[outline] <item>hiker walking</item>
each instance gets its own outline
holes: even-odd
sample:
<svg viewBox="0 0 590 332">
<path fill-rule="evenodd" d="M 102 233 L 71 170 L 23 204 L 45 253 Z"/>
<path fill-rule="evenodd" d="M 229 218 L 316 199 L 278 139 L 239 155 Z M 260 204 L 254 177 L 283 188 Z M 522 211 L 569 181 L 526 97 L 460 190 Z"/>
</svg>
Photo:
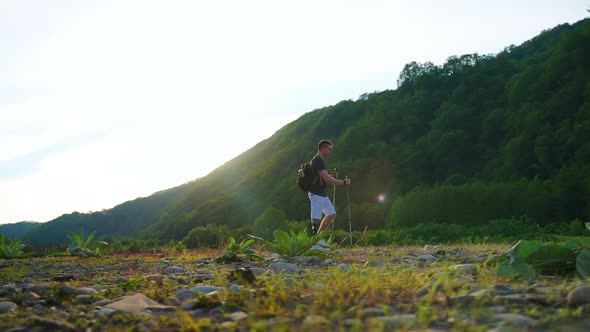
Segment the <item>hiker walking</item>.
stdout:
<svg viewBox="0 0 590 332">
<path fill-rule="evenodd" d="M 333 142 L 326 140 L 321 140 L 318 145 L 318 151 L 309 164 L 313 175 L 313 181 L 309 189 L 308 194 L 311 204 L 311 217 L 313 234 L 317 234 L 329 227 L 336 217 L 336 212 L 333 205 L 326 194 L 326 189 L 327 185 L 350 185 L 350 179 L 346 178 L 342 180 L 338 178 L 338 171 L 329 174 L 324 160 L 331 154 L 333 146 Z M 322 212 L 325 216 L 322 221 Z"/>
</svg>

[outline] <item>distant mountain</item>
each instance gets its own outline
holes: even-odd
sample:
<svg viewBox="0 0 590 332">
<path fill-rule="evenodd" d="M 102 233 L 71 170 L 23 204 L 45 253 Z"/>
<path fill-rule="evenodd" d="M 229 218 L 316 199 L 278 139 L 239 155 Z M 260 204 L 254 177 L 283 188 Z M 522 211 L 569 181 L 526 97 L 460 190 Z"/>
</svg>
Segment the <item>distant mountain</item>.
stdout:
<svg viewBox="0 0 590 332">
<path fill-rule="evenodd" d="M 308 198 L 295 186 L 295 173 L 300 164 L 312 158 L 320 138 L 328 138 L 335 142 L 334 154 L 327 161 L 328 168 L 338 167 L 341 175 L 349 175 L 353 181 L 350 191 L 355 229 L 404 226 L 430 222 L 483 223 L 493 219 L 525 215 L 534 223 L 580 219 L 587 220 L 590 215 L 590 59 L 590 19 L 571 24 L 564 24 L 546 31 L 519 46 L 510 46 L 495 55 L 470 54 L 450 57 L 441 67 L 428 63 L 408 63 L 401 73 L 398 89 L 361 95 L 356 101 L 348 100 L 307 113 L 279 130 L 273 135 L 202 178 L 169 190 L 122 204 L 112 209 L 88 214 L 75 213 L 64 215 L 27 233 L 23 239 L 39 247 L 64 243 L 66 233 L 80 230 L 96 230 L 99 236 L 141 236 L 165 242 L 172 239 L 181 239 L 193 228 L 210 224 L 234 227 L 248 225 L 267 208 L 272 206 L 284 211 L 290 220 L 307 220 L 309 215 Z M 338 215 L 346 215 L 344 189 L 339 189 L 336 204 Z M 376 201 L 378 194 L 385 194 L 385 202 Z"/>
<path fill-rule="evenodd" d="M 83 230 L 88 232 L 96 231 L 96 239 L 106 236 L 113 237 L 126 237 L 131 238 L 136 237 L 148 227 L 158 221 L 165 209 L 187 195 L 194 183 L 190 182 L 177 187 L 161 191 L 144 198 L 139 198 L 118 205 L 111 209 L 89 213 L 83 213 L 75 212 L 63 215 L 51 221 L 38 225 L 21 237 L 25 242 L 37 247 L 54 246 L 60 244 L 67 243 L 67 234 Z"/>
<path fill-rule="evenodd" d="M 25 234 L 39 226 L 42 223 L 31 221 L 23 221 L 15 223 L 0 224 L 0 233 L 5 235 L 9 240 L 15 240 L 22 239 Z"/>
</svg>

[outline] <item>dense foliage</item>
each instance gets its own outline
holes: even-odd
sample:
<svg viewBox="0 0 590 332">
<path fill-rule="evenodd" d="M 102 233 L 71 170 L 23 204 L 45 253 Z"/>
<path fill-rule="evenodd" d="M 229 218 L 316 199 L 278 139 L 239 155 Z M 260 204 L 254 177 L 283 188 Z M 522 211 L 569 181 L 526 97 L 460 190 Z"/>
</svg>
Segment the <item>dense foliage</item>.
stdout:
<svg viewBox="0 0 590 332">
<path fill-rule="evenodd" d="M 348 100 L 306 114 L 203 178 L 166 192 L 162 195 L 139 199 L 102 212 L 65 215 L 29 233 L 24 239 L 37 246 L 62 243 L 66 232 L 81 228 L 96 229 L 98 235 L 132 236 L 144 230 L 142 238 L 163 241 L 201 238 L 208 225 L 225 225 L 230 229 L 253 225 L 262 233 L 269 231 L 255 225 L 268 224 L 269 215 L 284 220 L 306 220 L 309 214 L 308 199 L 295 185 L 296 167 L 313 156 L 316 143 L 323 137 L 335 142 L 334 154 L 327 161 L 328 167 L 338 167 L 340 174 L 352 177 L 351 193 L 354 230 L 393 228 L 388 234 L 397 232 L 403 227 L 420 224 L 468 226 L 486 225 L 491 220 L 525 216 L 527 227 L 570 221 L 576 219 L 587 220 L 590 216 L 590 62 L 590 20 L 586 19 L 571 25 L 565 24 L 546 31 L 519 46 L 510 46 L 495 55 L 470 54 L 450 57 L 443 65 L 411 62 L 400 73 L 400 84 L 397 89 L 363 95 L 355 101 Z M 338 189 L 336 228 L 345 228 L 343 216 L 347 215 L 343 190 Z M 376 200 L 383 193 L 386 200 Z"/>
</svg>

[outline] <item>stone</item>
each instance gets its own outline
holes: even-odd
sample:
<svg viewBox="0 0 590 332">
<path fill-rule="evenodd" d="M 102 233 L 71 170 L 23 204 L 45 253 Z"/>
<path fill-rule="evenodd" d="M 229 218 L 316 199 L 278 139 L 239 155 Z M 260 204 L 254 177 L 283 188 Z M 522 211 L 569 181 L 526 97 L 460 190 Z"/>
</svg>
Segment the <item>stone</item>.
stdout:
<svg viewBox="0 0 590 332">
<path fill-rule="evenodd" d="M 587 285 L 582 285 L 575 288 L 571 291 L 569 293 L 567 297 L 567 301 L 568 305 L 573 306 L 579 306 L 590 303 L 590 285 L 585 284 Z"/>
<path fill-rule="evenodd" d="M 96 315 L 100 317 L 109 315 L 115 311 L 114 309 L 108 308 L 100 308 L 96 313 Z"/>
<path fill-rule="evenodd" d="M 184 289 L 177 291 L 176 296 L 176 298 L 180 301 L 184 301 L 187 299 L 193 298 L 198 294 L 196 294 L 188 289 Z"/>
<path fill-rule="evenodd" d="M 70 281 L 75 279 L 75 277 L 73 274 L 67 273 L 59 273 L 53 277 L 53 281 L 63 282 L 66 281 Z"/>
<path fill-rule="evenodd" d="M 63 331 L 78 331 L 78 328 L 73 324 L 66 321 L 60 321 L 36 316 L 32 316 L 34 317 L 29 318 L 29 325 L 34 326 L 38 326 L 46 328 L 43 330 L 49 330 L 54 331 L 52 330 Z"/>
<path fill-rule="evenodd" d="M 441 249 L 442 249 L 442 247 L 428 244 L 427 243 L 424 247 L 424 251 L 428 253 L 433 253 Z"/>
<path fill-rule="evenodd" d="M 309 301 L 313 300 L 314 296 L 313 294 L 302 294 L 300 297 L 301 299 L 305 301 Z"/>
<path fill-rule="evenodd" d="M 74 287 L 69 285 L 65 283 L 61 283 L 59 287 L 59 289 L 63 294 L 68 295 L 85 295 L 96 294 L 97 292 L 95 289 L 86 287 Z"/>
<path fill-rule="evenodd" d="M 11 285 L 5 285 L 1 287 L 0 288 L 0 297 L 9 296 L 11 296 L 17 293 L 19 293 L 18 292 L 17 288 Z"/>
<path fill-rule="evenodd" d="M 168 305 L 170 305 L 178 307 L 182 305 L 182 302 L 178 299 L 174 297 L 166 297 L 165 301 L 164 302 Z"/>
<path fill-rule="evenodd" d="M 495 284 L 493 289 L 495 294 L 498 295 L 508 295 L 513 294 L 521 292 L 516 290 L 515 290 L 508 285 L 504 284 L 497 284 L 496 286 Z"/>
<path fill-rule="evenodd" d="M 75 299 L 75 303 L 78 305 L 87 305 L 92 303 L 93 299 L 91 295 L 77 295 Z"/>
<path fill-rule="evenodd" d="M 124 277 L 120 276 L 116 275 L 118 276 L 113 276 L 106 279 L 106 280 L 108 283 L 117 284 L 124 283 L 128 281 L 128 279 Z"/>
<path fill-rule="evenodd" d="M 306 317 L 303 322 L 304 325 L 328 325 L 330 324 L 329 320 L 322 316 L 318 315 L 310 315 Z"/>
<path fill-rule="evenodd" d="M 21 298 L 21 304 L 26 307 L 30 307 L 35 305 L 36 304 L 37 304 L 40 299 L 40 296 L 37 294 L 33 292 L 28 292 L 24 294 L 23 294 Z"/>
<path fill-rule="evenodd" d="M 233 321 L 240 321 L 248 318 L 248 314 L 242 311 L 236 311 L 238 312 L 234 312 L 228 315 L 228 318 L 232 320 Z"/>
<path fill-rule="evenodd" d="M 172 306 L 167 306 L 160 304 L 141 293 L 137 293 L 135 294 L 124 298 L 118 301 L 109 304 L 104 307 L 108 308 L 121 311 L 131 313 L 136 313 L 141 312 L 146 310 L 155 311 L 171 311 L 177 309 Z"/>
<path fill-rule="evenodd" d="M 212 292 L 221 290 L 221 288 L 216 286 L 200 285 L 202 286 L 196 286 L 191 288 L 190 290 L 195 293 L 198 294 L 200 293 L 207 294 Z"/>
<path fill-rule="evenodd" d="M 360 311 L 360 316 L 363 318 L 379 317 L 388 315 L 387 314 L 387 313 L 384 309 L 380 308 L 365 308 Z"/>
<path fill-rule="evenodd" d="M 348 265 L 344 263 L 342 263 L 338 265 L 338 269 L 342 270 L 340 271 L 348 272 L 350 270 Z"/>
<path fill-rule="evenodd" d="M 4 301 L 6 302 L 0 302 L 0 314 L 3 314 L 11 311 L 15 311 L 18 307 L 16 303 L 12 302 Z"/>
<path fill-rule="evenodd" d="M 436 258 L 436 257 L 430 254 L 426 254 L 424 255 L 419 255 L 417 258 L 418 261 L 422 261 L 433 262 Z"/>
<path fill-rule="evenodd" d="M 462 295 L 458 296 L 454 296 L 450 298 L 450 304 L 454 306 L 467 306 L 471 304 L 477 300 L 477 297 L 472 295 Z"/>
<path fill-rule="evenodd" d="M 101 299 L 103 300 L 99 300 L 93 303 L 94 306 L 104 306 L 112 302 L 111 300 L 107 299 Z"/>
<path fill-rule="evenodd" d="M 229 286 L 228 289 L 230 291 L 236 293 L 240 291 L 241 287 L 238 285 L 232 284 L 234 285 Z"/>
<path fill-rule="evenodd" d="M 496 314 L 496 319 L 499 320 L 501 325 L 506 325 L 523 328 L 528 327 L 532 327 L 538 324 L 537 321 L 529 317 L 523 315 L 517 314 L 506 313 Z"/>
<path fill-rule="evenodd" d="M 145 279 L 149 281 L 163 282 L 167 277 L 161 274 L 156 274 L 145 277 L 147 278 Z"/>
<path fill-rule="evenodd" d="M 292 263 L 278 262 L 271 264 L 269 267 L 270 270 L 276 272 L 283 272 L 281 271 L 288 272 L 296 272 L 300 269 L 299 268 L 298 266 Z"/>
<path fill-rule="evenodd" d="M 255 282 L 256 280 L 256 276 L 253 271 L 246 267 L 247 268 L 240 268 L 230 271 L 227 278 L 230 282 L 237 281 L 241 283 L 243 283 L 250 284 Z"/>
<path fill-rule="evenodd" d="M 185 272 L 185 269 L 181 267 L 175 266 L 171 266 L 173 267 L 168 267 L 164 270 L 163 274 L 167 275 L 174 274 L 181 274 Z"/>
<path fill-rule="evenodd" d="M 371 318 L 367 320 L 367 324 L 371 326 L 383 326 L 383 329 L 388 330 L 393 330 L 398 329 L 403 327 L 415 325 L 417 321 L 416 315 L 412 314 L 396 314 L 396 315 L 377 317 Z"/>
<path fill-rule="evenodd" d="M 259 268 L 250 268 L 250 270 L 255 274 L 253 275 L 258 276 L 263 274 L 267 271 L 265 269 Z"/>
<path fill-rule="evenodd" d="M 522 294 L 511 294 L 509 295 L 497 295 L 492 299 L 492 303 L 496 305 L 505 305 L 509 304 L 522 305 L 527 305 L 529 302 L 529 298 L 526 296 Z"/>
<path fill-rule="evenodd" d="M 51 287 L 47 285 L 29 285 L 25 287 L 22 287 L 27 290 L 35 293 L 40 295 L 44 297 L 52 297 L 53 295 L 53 291 Z"/>
<path fill-rule="evenodd" d="M 363 265 L 366 267 L 378 267 L 383 266 L 383 261 L 381 260 L 369 260 Z"/>
<path fill-rule="evenodd" d="M 454 271 L 461 273 L 468 274 L 476 276 L 478 273 L 478 269 L 476 265 L 474 264 L 459 264 L 451 267 Z"/>
</svg>

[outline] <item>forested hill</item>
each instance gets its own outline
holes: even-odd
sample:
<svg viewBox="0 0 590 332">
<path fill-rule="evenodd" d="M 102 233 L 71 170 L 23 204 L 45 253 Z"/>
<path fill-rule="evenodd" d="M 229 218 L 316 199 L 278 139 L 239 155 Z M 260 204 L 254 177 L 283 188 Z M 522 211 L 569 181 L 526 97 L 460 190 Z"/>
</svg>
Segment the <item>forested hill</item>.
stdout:
<svg viewBox="0 0 590 332">
<path fill-rule="evenodd" d="M 98 234 L 130 235 L 137 229 L 149 228 L 142 236 L 162 240 L 181 239 L 194 227 L 212 224 L 236 227 L 249 224 L 269 206 L 283 210 L 290 220 L 305 220 L 309 214 L 308 199 L 295 185 L 296 170 L 301 163 L 312 158 L 318 139 L 328 138 L 335 142 L 334 153 L 327 161 L 328 167 L 339 167 L 340 174 L 352 177 L 351 196 L 355 229 L 374 228 L 434 222 L 451 223 L 482 223 L 499 218 L 527 215 L 534 224 L 589 218 L 590 206 L 590 20 L 586 19 L 571 25 L 565 24 L 546 31 L 519 46 L 510 46 L 495 55 L 470 54 L 450 57 L 441 67 L 428 63 L 409 63 L 402 72 L 398 89 L 362 95 L 357 101 L 349 100 L 308 113 L 277 131 L 273 136 L 220 167 L 204 178 L 168 191 L 164 200 L 155 196 L 136 200 L 124 210 L 120 206 L 97 215 L 77 214 L 65 215 L 27 234 L 25 240 L 33 244 L 48 245 L 63 241 L 66 233 L 83 227 L 88 230 L 96 229 Z M 344 215 L 344 191 L 339 191 L 336 204 L 338 213 Z M 131 220 L 135 226 L 132 233 L 119 231 L 120 224 Z M 378 202 L 375 198 L 381 193 L 385 194 L 385 202 Z M 89 221 L 100 216 L 100 222 Z"/>
</svg>

